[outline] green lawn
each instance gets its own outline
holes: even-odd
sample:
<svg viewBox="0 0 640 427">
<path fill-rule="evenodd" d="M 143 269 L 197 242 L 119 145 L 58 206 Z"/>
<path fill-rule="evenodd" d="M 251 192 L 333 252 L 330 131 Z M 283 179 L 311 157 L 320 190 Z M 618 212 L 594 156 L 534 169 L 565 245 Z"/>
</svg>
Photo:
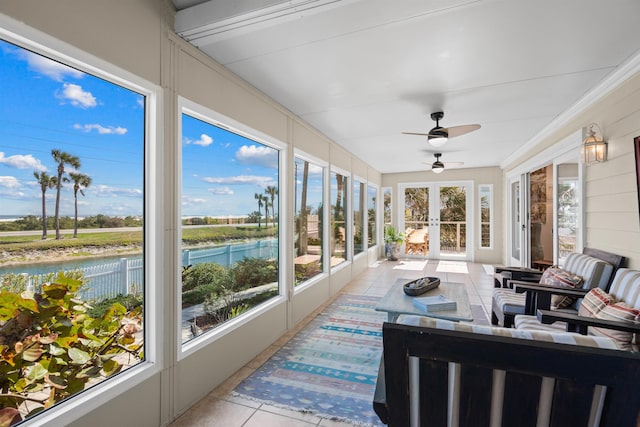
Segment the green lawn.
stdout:
<svg viewBox="0 0 640 427">
<path fill-rule="evenodd" d="M 142 242 L 142 231 L 120 232 L 80 233 L 76 239 L 67 234 L 63 235 L 63 239 L 55 240 L 55 232 L 49 234 L 48 240 L 42 240 L 40 236 L 0 236 L 0 250 L 11 252 L 27 250 L 69 248 L 121 246 L 139 246 Z M 231 240 L 241 240 L 270 237 L 277 235 L 277 227 L 260 228 L 254 227 L 233 227 L 217 227 L 183 228 L 183 243 L 187 245 L 210 242 L 215 243 L 221 243 Z"/>
</svg>

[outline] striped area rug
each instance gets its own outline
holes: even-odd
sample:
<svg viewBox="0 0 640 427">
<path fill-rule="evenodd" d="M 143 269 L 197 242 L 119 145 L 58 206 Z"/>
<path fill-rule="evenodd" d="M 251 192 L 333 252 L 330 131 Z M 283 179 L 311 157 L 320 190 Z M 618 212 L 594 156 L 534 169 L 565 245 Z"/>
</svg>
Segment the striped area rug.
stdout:
<svg viewBox="0 0 640 427">
<path fill-rule="evenodd" d="M 381 325 L 386 319 L 386 313 L 376 312 L 374 308 L 379 298 L 368 296 L 343 294 L 296 335 L 262 366 L 235 388 L 234 394 L 280 407 L 312 413 L 321 417 L 368 426 L 383 426 L 373 411 L 372 402 L 382 349 Z"/>
</svg>

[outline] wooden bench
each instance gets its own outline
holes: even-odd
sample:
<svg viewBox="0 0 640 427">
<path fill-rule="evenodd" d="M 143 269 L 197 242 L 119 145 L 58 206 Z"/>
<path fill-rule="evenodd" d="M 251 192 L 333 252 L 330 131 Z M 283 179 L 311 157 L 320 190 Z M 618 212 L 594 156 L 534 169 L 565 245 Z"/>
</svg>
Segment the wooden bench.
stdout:
<svg viewBox="0 0 640 427">
<path fill-rule="evenodd" d="M 373 406 L 383 423 L 397 427 L 420 426 L 442 427 L 453 425 L 474 427 L 495 425 L 524 427 L 541 425 L 558 426 L 578 426 L 599 425 L 605 427 L 637 426 L 640 403 L 640 357 L 638 353 L 616 350 L 614 343 L 608 343 L 606 338 L 585 337 L 577 334 L 538 332 L 528 334 L 512 329 L 467 325 L 422 317 L 413 325 L 385 323 L 383 327 L 384 353 Z"/>
</svg>

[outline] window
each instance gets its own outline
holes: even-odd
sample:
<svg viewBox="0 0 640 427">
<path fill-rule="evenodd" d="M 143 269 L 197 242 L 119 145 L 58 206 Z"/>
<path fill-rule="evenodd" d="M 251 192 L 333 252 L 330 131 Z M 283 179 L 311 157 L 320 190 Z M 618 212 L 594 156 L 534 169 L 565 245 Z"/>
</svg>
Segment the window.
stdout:
<svg viewBox="0 0 640 427">
<path fill-rule="evenodd" d="M 364 225 L 365 217 L 364 219 L 365 199 L 366 195 L 365 188 L 365 184 L 355 178 L 354 182 L 353 199 L 353 219 L 354 225 L 353 224 L 354 235 L 354 256 L 364 251 Z"/>
<path fill-rule="evenodd" d="M 480 248 L 493 248 L 493 217 L 492 213 L 493 205 L 493 197 L 492 193 L 493 187 L 492 185 L 479 185 L 480 209 Z"/>
<path fill-rule="evenodd" d="M 377 204 L 377 188 L 371 185 L 368 185 L 368 193 L 367 197 L 368 203 L 368 218 L 367 222 L 368 226 L 368 247 L 374 247 L 377 243 Z"/>
<path fill-rule="evenodd" d="M 384 226 L 391 225 L 391 213 L 392 207 L 391 192 L 391 188 L 385 187 L 383 190 L 383 204 Z"/>
<path fill-rule="evenodd" d="M 346 245 L 346 214 L 347 210 L 346 203 L 347 199 L 346 194 L 348 186 L 348 177 L 344 174 L 338 172 L 332 171 L 330 180 L 331 190 L 331 248 L 331 267 L 337 266 L 347 260 Z"/>
<path fill-rule="evenodd" d="M 182 133 L 182 215 L 181 220 L 182 262 L 182 343 L 186 342 L 233 319 L 243 316 L 259 305 L 279 294 L 278 263 L 279 150 L 244 132 L 238 131 L 198 111 L 183 109 L 181 125 Z"/>
<path fill-rule="evenodd" d="M 295 185 L 295 227 L 294 250 L 295 282 L 296 286 L 323 272 L 323 220 L 324 168 L 297 156 L 294 161 Z"/>
<path fill-rule="evenodd" d="M 578 252 L 578 237 L 580 226 L 579 193 L 579 179 L 578 164 L 572 163 L 564 163 L 558 164 L 557 171 L 557 213 L 558 263 L 562 265 L 568 254 L 574 252 Z"/>
<path fill-rule="evenodd" d="M 16 236 L 0 239 L 5 267 L 0 268 L 0 385 L 0 406 L 13 421 L 30 418 L 49 405 L 54 406 L 143 362 L 146 343 L 144 331 L 146 260 L 144 228 L 149 226 L 145 212 L 145 150 L 147 91 L 126 82 L 102 78 L 0 39 L 0 109 L 0 203 L 2 207 L 1 231 L 10 231 Z"/>
</svg>

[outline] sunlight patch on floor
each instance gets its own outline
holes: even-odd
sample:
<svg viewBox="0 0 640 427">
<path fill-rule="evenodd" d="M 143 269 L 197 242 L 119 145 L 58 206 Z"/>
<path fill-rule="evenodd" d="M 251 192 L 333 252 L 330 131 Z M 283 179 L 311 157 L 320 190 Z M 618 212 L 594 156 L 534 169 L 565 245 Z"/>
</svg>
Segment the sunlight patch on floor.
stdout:
<svg viewBox="0 0 640 427">
<path fill-rule="evenodd" d="M 484 270 L 487 274 L 492 275 L 494 274 L 494 267 L 491 265 L 486 264 L 482 264 L 482 266 Z"/>
<path fill-rule="evenodd" d="M 403 270 L 422 271 L 425 267 L 426 266 L 428 261 L 424 260 L 425 261 L 400 261 L 397 265 L 393 267 L 393 269 L 398 270 Z"/>
<path fill-rule="evenodd" d="M 469 273 L 467 263 L 463 261 L 439 261 L 436 270 L 437 272 L 452 273 L 460 273 L 467 274 Z"/>
</svg>

